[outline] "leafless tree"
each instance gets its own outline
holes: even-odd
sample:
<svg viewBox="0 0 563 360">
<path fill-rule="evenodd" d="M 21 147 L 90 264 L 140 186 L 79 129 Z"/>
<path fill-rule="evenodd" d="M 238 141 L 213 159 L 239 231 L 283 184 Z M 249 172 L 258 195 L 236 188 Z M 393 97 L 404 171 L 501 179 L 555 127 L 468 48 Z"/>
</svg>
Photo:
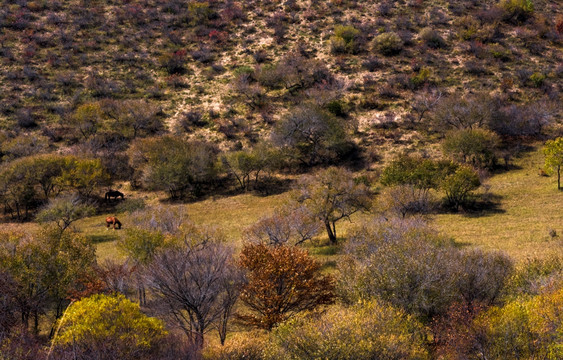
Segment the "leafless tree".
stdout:
<svg viewBox="0 0 563 360">
<path fill-rule="evenodd" d="M 136 211 L 130 215 L 130 223 L 134 226 L 147 230 L 160 232 L 164 234 L 177 235 L 180 231 L 182 225 L 190 222 L 186 209 L 182 206 L 165 206 L 159 205 L 156 206 Z"/>
<path fill-rule="evenodd" d="M 97 267 L 96 271 L 106 287 L 106 290 L 112 293 L 121 293 L 127 295 L 129 295 L 134 292 L 132 274 L 135 270 L 135 268 L 131 266 L 129 262 L 122 263 L 118 263 L 111 260 L 106 260 Z"/>
<path fill-rule="evenodd" d="M 221 341 L 224 341 L 227 330 L 227 326 L 234 304 L 238 298 L 239 286 L 242 281 L 242 276 L 234 264 L 232 257 L 233 250 L 224 244 L 214 241 L 203 241 L 194 242 L 186 238 L 183 246 L 167 250 L 157 255 L 152 263 L 147 268 L 145 278 L 148 286 L 163 303 L 167 312 L 173 320 L 185 333 L 192 344 L 197 348 L 201 348 L 203 344 L 204 333 L 214 327 L 219 329 Z"/>
<path fill-rule="evenodd" d="M 384 210 L 394 215 L 397 215 L 403 218 L 410 214 L 425 214 L 430 208 L 430 195 L 427 190 L 421 189 L 409 184 L 405 184 L 403 185 L 397 185 L 386 189 L 379 200 Z"/>
<path fill-rule="evenodd" d="M 411 104 L 412 111 L 416 113 L 417 117 L 417 122 L 421 122 L 425 114 L 433 109 L 437 105 L 440 100 L 442 96 L 442 91 L 428 91 L 416 95 Z"/>
<path fill-rule="evenodd" d="M 305 206 L 298 204 L 291 204 L 275 211 L 273 215 L 261 219 L 245 231 L 245 236 L 248 241 L 255 243 L 268 243 L 274 245 L 290 244 L 297 245 L 311 239 L 319 233 L 321 225 L 309 210 Z"/>
<path fill-rule="evenodd" d="M 434 124 L 438 130 L 463 129 L 472 129 L 482 127 L 490 121 L 492 114 L 492 101 L 490 95 L 483 93 L 465 96 L 462 96 L 458 94 L 454 94 L 440 99 L 433 110 L 433 116 Z"/>
<path fill-rule="evenodd" d="M 262 87 L 257 83 L 252 83 L 248 74 L 243 74 L 236 77 L 232 83 L 231 86 L 233 92 L 238 95 L 245 100 L 246 104 L 253 110 L 258 109 L 264 107 L 267 101 L 267 96 L 264 91 Z"/>
</svg>

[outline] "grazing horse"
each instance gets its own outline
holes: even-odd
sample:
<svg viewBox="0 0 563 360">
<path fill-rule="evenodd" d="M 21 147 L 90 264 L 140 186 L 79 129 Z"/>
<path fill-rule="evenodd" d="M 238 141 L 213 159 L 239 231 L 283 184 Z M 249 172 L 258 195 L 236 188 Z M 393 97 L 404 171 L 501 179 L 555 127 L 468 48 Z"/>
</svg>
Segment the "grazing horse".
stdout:
<svg viewBox="0 0 563 360">
<path fill-rule="evenodd" d="M 117 225 L 118 230 L 119 229 L 121 229 L 121 222 L 114 216 L 107 216 L 106 219 L 107 230 L 109 230 L 110 226 L 113 225 L 113 229 L 115 230 Z"/>
<path fill-rule="evenodd" d="M 112 199 L 110 198 L 113 198 L 117 200 L 120 196 L 123 201 L 124 197 L 124 194 L 119 191 L 115 190 L 110 190 L 105 193 L 105 200 L 107 201 Z"/>
</svg>

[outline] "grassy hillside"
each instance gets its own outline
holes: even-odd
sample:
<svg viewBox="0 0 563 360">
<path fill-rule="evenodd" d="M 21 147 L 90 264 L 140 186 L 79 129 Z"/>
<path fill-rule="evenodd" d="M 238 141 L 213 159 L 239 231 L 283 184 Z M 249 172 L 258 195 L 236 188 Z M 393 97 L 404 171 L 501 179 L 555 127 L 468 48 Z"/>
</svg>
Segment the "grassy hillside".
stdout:
<svg viewBox="0 0 563 360">
<path fill-rule="evenodd" d="M 429 220 L 442 234 L 451 237 L 462 246 L 478 247 L 489 250 L 502 250 L 518 261 L 536 258 L 546 258 L 553 255 L 563 255 L 563 215 L 560 210 L 563 199 L 563 193 L 557 191 L 554 177 L 540 176 L 538 169 L 543 166 L 543 154 L 535 148 L 514 161 L 512 170 L 492 176 L 486 183 L 487 192 L 494 198 L 495 205 L 493 209 L 452 214 L 445 213 L 430 215 Z M 184 205 L 193 223 L 214 227 L 224 232 L 229 241 L 240 247 L 244 230 L 261 218 L 270 215 L 274 208 L 282 204 L 287 195 L 260 196 L 249 194 L 206 200 Z M 123 235 L 123 231 L 106 231 L 103 215 L 78 221 L 77 227 L 97 245 L 99 259 L 122 259 L 115 246 L 115 241 Z M 342 237 L 349 228 L 375 214 L 358 214 L 352 217 L 352 223 L 344 220 L 338 224 L 339 233 Z M 118 214 L 126 229 L 128 225 L 127 214 Z M 321 244 L 327 242 L 326 234 L 322 234 L 318 240 Z"/>
<path fill-rule="evenodd" d="M 563 194 L 557 190 L 556 180 L 552 177 L 539 176 L 539 170 L 543 165 L 543 156 L 539 151 L 535 150 L 517 159 L 514 164 L 518 168 L 504 173 L 495 175 L 487 181 L 488 191 L 498 199 L 498 207 L 491 211 L 485 211 L 481 213 L 459 214 L 442 214 L 436 216 L 434 222 L 441 231 L 452 236 L 459 242 L 488 249 L 503 250 L 516 259 L 521 260 L 535 258 L 544 258 L 550 255 L 563 255 L 563 215 L 560 210 L 563 202 Z"/>
<path fill-rule="evenodd" d="M 0 124 L 7 140 L 26 132 L 36 134 L 35 146 L 44 151 L 75 144 L 80 138 L 69 125 L 77 108 L 84 103 L 101 102 L 103 109 L 123 105 L 128 100 L 145 99 L 158 108 L 166 128 L 210 139 L 225 148 L 250 144 L 269 133 L 270 126 L 294 104 L 305 100 L 324 104 L 339 100 L 342 111 L 349 113 L 359 128 L 367 132 L 358 140 L 365 145 L 404 142 L 407 131 L 384 133 L 372 129 L 379 124 L 417 120 L 420 114 L 412 112 L 418 97 L 435 88 L 445 95 L 478 92 L 501 95 L 516 104 L 542 99 L 558 100 L 561 84 L 561 34 L 557 31 L 562 9 L 558 1 L 536 0 L 533 12 L 515 16 L 493 0 L 368 2 L 352 1 L 217 1 L 199 2 L 139 0 L 123 3 L 114 1 L 3 1 L 0 14 L 0 51 L 2 66 L 0 73 Z M 289 55 L 311 71 L 319 71 L 325 82 L 314 80 L 312 85 L 288 92 L 286 84 L 275 84 L 283 75 L 278 71 Z M 398 51 L 391 53 L 381 50 L 377 36 L 391 33 L 399 38 Z M 106 116 L 99 130 L 128 132 L 112 125 L 112 116 Z"/>
</svg>

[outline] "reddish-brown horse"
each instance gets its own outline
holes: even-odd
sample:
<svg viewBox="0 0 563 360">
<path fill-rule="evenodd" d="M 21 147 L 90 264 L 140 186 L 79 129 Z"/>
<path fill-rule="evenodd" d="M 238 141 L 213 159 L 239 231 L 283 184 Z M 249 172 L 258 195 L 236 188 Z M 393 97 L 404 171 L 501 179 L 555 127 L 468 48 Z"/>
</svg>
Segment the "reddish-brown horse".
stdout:
<svg viewBox="0 0 563 360">
<path fill-rule="evenodd" d="M 115 230 L 117 225 L 118 230 L 119 229 L 121 229 L 121 222 L 114 216 L 107 216 L 106 219 L 107 230 L 109 230 L 110 226 L 114 225 L 113 226 L 114 231 Z"/>
</svg>

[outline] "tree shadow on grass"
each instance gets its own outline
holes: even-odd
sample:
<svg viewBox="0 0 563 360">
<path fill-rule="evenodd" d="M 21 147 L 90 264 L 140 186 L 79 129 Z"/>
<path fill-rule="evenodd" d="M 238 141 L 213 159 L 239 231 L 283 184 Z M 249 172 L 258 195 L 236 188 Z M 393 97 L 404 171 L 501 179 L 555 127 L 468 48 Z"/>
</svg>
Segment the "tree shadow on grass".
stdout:
<svg viewBox="0 0 563 360">
<path fill-rule="evenodd" d="M 486 193 L 480 197 L 475 199 L 467 205 L 464 209 L 463 216 L 470 218 L 479 218 L 483 217 L 492 216 L 505 213 L 507 211 L 501 207 L 501 201 L 503 197 L 501 195 Z"/>
<path fill-rule="evenodd" d="M 507 211 L 501 207 L 501 201 L 503 197 L 500 195 L 489 193 L 485 193 L 468 201 L 462 209 L 456 210 L 449 207 L 444 203 L 440 204 L 437 203 L 432 207 L 433 211 L 428 212 L 431 214 L 458 214 L 468 218 L 477 218 L 496 215 L 505 213 Z"/>
<path fill-rule="evenodd" d="M 187 194 L 183 197 L 175 198 L 166 197 L 158 200 L 160 203 L 170 205 L 178 205 L 195 203 L 210 199 L 217 199 L 229 197 L 246 194 L 251 194 L 256 196 L 265 197 L 282 194 L 292 189 L 294 180 L 286 178 L 281 179 L 275 178 L 270 179 L 265 179 L 256 185 L 253 184 L 252 188 L 247 191 L 242 190 L 239 186 L 235 186 L 231 183 L 226 182 L 222 182 L 218 185 L 200 190 L 197 194 L 191 193 Z"/>
<path fill-rule="evenodd" d="M 474 244 L 470 242 L 466 241 L 459 241 L 454 239 L 453 242 L 453 246 L 456 248 L 460 249 L 467 248 L 473 246 L 474 246 Z"/>
<path fill-rule="evenodd" d="M 96 244 L 118 240 L 118 236 L 115 234 L 112 233 L 108 234 L 94 234 L 86 235 L 86 238 L 91 241 L 92 244 Z"/>
</svg>

